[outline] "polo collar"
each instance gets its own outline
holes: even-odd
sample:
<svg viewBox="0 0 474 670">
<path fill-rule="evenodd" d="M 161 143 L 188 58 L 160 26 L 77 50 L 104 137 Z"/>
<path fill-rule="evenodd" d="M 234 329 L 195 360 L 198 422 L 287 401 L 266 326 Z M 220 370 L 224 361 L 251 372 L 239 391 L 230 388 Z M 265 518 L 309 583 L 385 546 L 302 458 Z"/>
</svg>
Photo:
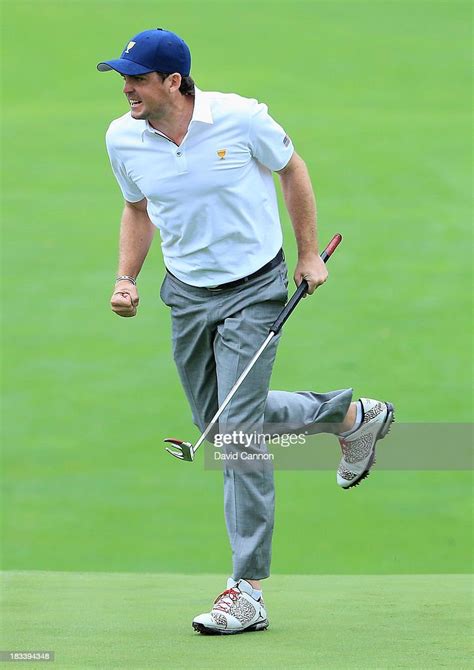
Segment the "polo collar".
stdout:
<svg viewBox="0 0 474 670">
<path fill-rule="evenodd" d="M 190 123 L 190 127 L 193 122 L 200 122 L 209 124 L 213 124 L 213 120 L 211 108 L 208 100 L 204 92 L 195 87 L 194 105 L 193 114 Z M 144 120 L 142 134 L 141 132 L 142 139 L 145 132 L 162 135 L 165 137 L 162 133 L 151 126 L 147 120 Z"/>
<path fill-rule="evenodd" d="M 193 114 L 191 122 L 196 121 L 211 124 L 213 123 L 212 113 L 209 102 L 204 92 L 195 87 L 195 100 Z"/>
</svg>

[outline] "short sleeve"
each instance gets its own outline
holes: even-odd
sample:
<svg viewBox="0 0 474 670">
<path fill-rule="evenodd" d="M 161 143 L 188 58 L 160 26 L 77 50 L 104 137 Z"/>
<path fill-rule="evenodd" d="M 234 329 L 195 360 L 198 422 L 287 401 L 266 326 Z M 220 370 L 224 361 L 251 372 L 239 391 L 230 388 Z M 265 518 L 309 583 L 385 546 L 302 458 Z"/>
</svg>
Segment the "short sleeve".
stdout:
<svg viewBox="0 0 474 670">
<path fill-rule="evenodd" d="M 283 169 L 288 163 L 294 151 L 293 145 L 290 139 L 282 127 L 269 115 L 267 105 L 255 102 L 251 112 L 249 131 L 249 138 L 252 154 L 258 161 L 271 170 L 275 171 Z"/>
<path fill-rule="evenodd" d="M 106 133 L 106 145 L 112 169 L 123 195 L 124 199 L 129 202 L 139 202 L 145 197 L 136 185 L 130 178 L 112 143 L 109 133 Z"/>
</svg>

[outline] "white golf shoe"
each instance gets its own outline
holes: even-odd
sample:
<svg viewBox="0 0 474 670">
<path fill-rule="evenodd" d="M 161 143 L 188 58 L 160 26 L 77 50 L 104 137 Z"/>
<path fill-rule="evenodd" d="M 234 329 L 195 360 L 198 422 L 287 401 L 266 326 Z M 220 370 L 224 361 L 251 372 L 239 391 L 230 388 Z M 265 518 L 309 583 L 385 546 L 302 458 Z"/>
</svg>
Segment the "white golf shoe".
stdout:
<svg viewBox="0 0 474 670">
<path fill-rule="evenodd" d="M 375 450 L 376 442 L 384 437 L 389 431 L 394 418 L 394 408 L 392 404 L 371 399 L 361 398 L 362 418 L 360 427 L 348 436 L 339 438 L 342 451 L 342 457 L 337 472 L 337 484 L 343 488 L 347 489 L 357 485 L 368 476 L 370 469 L 375 462 Z"/>
<path fill-rule="evenodd" d="M 245 580 L 236 581 L 229 577 L 227 584 L 227 589 L 217 597 L 210 612 L 202 614 L 194 618 L 192 625 L 195 630 L 203 634 L 211 635 L 222 634 L 233 634 L 254 631 L 265 630 L 269 625 L 262 597 L 256 601 L 252 596 L 254 588 Z"/>
</svg>

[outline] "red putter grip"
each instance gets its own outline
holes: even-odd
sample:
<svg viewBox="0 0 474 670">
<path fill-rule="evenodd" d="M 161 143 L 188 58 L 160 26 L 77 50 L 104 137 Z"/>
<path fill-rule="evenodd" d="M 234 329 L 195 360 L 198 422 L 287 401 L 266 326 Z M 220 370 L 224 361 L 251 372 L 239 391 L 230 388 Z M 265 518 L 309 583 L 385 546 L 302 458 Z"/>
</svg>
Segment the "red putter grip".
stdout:
<svg viewBox="0 0 474 670">
<path fill-rule="evenodd" d="M 325 262 L 333 253 L 342 240 L 343 239 L 341 234 L 337 233 L 334 236 L 321 255 L 321 256 Z"/>
</svg>

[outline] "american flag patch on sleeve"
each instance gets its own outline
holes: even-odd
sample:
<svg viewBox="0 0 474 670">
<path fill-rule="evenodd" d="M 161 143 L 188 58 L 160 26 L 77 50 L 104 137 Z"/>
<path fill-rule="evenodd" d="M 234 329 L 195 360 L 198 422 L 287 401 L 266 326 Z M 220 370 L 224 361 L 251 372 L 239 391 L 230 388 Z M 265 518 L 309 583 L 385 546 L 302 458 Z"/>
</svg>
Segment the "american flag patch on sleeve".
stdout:
<svg viewBox="0 0 474 670">
<path fill-rule="evenodd" d="M 288 135 L 284 135 L 286 136 L 283 139 L 283 143 L 286 148 L 290 143 L 290 137 L 289 139 Z"/>
</svg>

